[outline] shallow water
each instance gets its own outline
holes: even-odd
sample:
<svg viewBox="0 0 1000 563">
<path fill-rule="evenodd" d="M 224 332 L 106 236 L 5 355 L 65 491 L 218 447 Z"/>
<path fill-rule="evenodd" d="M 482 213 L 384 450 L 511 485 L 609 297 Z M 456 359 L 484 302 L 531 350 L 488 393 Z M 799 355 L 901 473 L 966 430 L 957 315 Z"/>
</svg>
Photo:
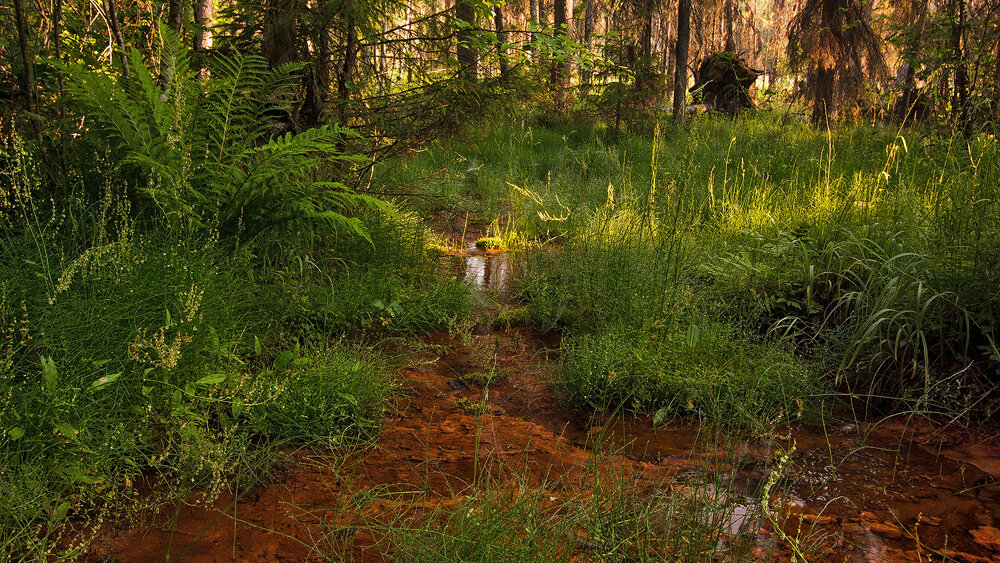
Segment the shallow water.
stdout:
<svg viewBox="0 0 1000 563">
<path fill-rule="evenodd" d="M 478 249 L 472 244 L 468 249 L 468 255 L 461 257 L 464 267 L 463 276 L 477 288 L 483 290 L 492 290 L 501 293 L 506 289 L 511 269 L 510 253 L 504 251 L 498 252 L 485 252 Z"/>
<path fill-rule="evenodd" d="M 712 504 L 711 517 L 725 536 L 746 538 L 779 561 L 792 559 L 793 553 L 781 536 L 795 539 L 809 561 L 1000 561 L 1000 492 L 995 471 L 1000 449 L 991 443 L 959 442 L 953 447 L 934 431 L 894 422 L 880 424 L 849 422 L 793 426 L 784 436 L 755 436 L 682 422 L 654 428 L 649 417 L 600 417 L 570 409 L 553 394 L 550 383 L 557 357 L 558 335 L 538 335 L 526 328 L 461 337 L 442 333 L 425 337 L 428 358 L 400 371 L 402 387 L 375 447 L 334 465 L 323 453 L 298 452 L 286 474 L 236 500 L 229 494 L 202 508 L 165 506 L 154 527 L 119 533 L 107 529 L 85 558 L 92 561 L 161 560 L 170 543 L 191 547 L 185 560 L 274 560 L 278 552 L 298 561 L 314 556 L 305 547 L 332 528 L 350 530 L 356 560 L 384 560 L 384 551 L 339 507 L 364 490 L 433 491 L 447 504 L 486 472 L 497 479 L 516 473 L 533 487 L 579 487 L 583 468 L 596 457 L 659 490 L 694 491 Z M 462 257 L 461 267 L 472 265 L 470 278 L 485 285 L 505 278 L 508 259 L 495 254 Z M 455 379 L 491 365 L 506 378 L 486 389 L 455 385 Z M 374 494 L 365 511 L 409 510 L 412 505 Z M 761 491 L 777 467 L 782 452 L 795 447 L 766 504 Z M 459 398 L 486 402 L 490 413 L 478 419 L 455 406 Z M 719 560 L 725 560 L 726 547 L 720 538 Z M 779 531 L 767 519 L 783 522 Z"/>
</svg>

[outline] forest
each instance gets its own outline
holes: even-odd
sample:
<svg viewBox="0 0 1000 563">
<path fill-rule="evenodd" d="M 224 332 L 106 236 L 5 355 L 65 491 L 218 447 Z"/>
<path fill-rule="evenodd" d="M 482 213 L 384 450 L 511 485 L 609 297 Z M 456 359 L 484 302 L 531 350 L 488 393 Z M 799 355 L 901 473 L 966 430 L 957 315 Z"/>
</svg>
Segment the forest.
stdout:
<svg viewBox="0 0 1000 563">
<path fill-rule="evenodd" d="M 0 5 L 0 561 L 895 561 L 986 562 L 1000 556 L 1000 0 L 1 0 Z"/>
</svg>

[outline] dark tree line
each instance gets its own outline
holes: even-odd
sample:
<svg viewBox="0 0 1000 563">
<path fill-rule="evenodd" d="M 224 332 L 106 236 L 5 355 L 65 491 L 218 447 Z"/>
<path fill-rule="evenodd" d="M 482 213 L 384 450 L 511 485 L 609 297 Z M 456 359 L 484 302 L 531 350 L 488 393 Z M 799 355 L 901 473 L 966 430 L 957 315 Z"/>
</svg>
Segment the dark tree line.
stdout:
<svg viewBox="0 0 1000 563">
<path fill-rule="evenodd" d="M 990 0 L 912 0 L 892 3 L 848 0 L 523 0 L 497 4 L 471 0 L 434 0 L 407 3 L 382 0 L 117 0 L 46 0 L 34 3 L 12 0 L 0 9 L 0 131 L 8 138 L 16 131 L 47 152 L 67 159 L 68 143 L 87 127 L 84 117 L 68 111 L 65 70 L 76 63 L 116 75 L 124 88 L 130 81 L 131 57 L 159 65 L 163 89 L 171 87 L 170 64 L 163 59 L 164 30 L 171 30 L 188 48 L 199 72 L 215 54 L 258 52 L 273 68 L 298 64 L 297 102 L 279 117 L 277 130 L 300 130 L 334 122 L 354 127 L 382 151 L 457 123 L 483 106 L 515 106 L 527 101 L 561 112 L 582 108 L 589 112 L 635 110 L 652 114 L 672 91 L 674 112 L 680 117 L 691 96 L 687 90 L 699 62 L 713 52 L 727 51 L 764 74 L 757 87 L 790 92 L 810 105 L 812 121 L 823 124 L 848 115 L 895 115 L 902 118 L 933 118 L 964 131 L 998 120 L 1000 105 L 1000 3 Z"/>
</svg>

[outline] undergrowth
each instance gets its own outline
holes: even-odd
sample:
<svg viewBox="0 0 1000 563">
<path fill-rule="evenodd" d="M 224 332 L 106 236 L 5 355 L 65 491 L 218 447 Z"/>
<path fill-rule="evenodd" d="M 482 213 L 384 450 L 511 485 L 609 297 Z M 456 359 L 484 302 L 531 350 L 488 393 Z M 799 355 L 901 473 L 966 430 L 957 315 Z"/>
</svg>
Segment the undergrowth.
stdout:
<svg viewBox="0 0 1000 563">
<path fill-rule="evenodd" d="M 389 362 L 369 347 L 386 336 L 440 329 L 461 320 L 472 309 L 466 285 L 442 275 L 425 256 L 425 229 L 406 214 L 366 208 L 352 215 L 364 229 L 340 234 L 309 230 L 239 242 L 219 229 L 132 211 L 130 196 L 109 177 L 100 199 L 90 201 L 84 188 L 71 197 L 42 199 L 30 156 L 14 144 L 5 147 L 3 178 L 11 180 L 9 219 L 0 226 L 0 477 L 0 552 L 16 557 L 74 557 L 82 554 L 103 523 L 113 520 L 123 525 L 147 520 L 163 502 L 179 498 L 210 502 L 225 490 L 242 490 L 268 477 L 281 446 L 331 449 L 372 439 L 380 424 L 385 401 L 394 388 Z"/>
<path fill-rule="evenodd" d="M 546 128 L 524 122 L 468 133 L 472 141 L 435 146 L 387 172 L 393 180 L 418 186 L 419 193 L 442 197 L 494 216 L 503 238 L 517 241 L 525 267 L 515 284 L 516 298 L 530 305 L 531 321 L 539 329 L 564 331 L 564 390 L 571 397 L 593 408 L 622 401 L 639 410 L 681 412 L 744 424 L 813 412 L 824 389 L 870 396 L 875 404 L 990 418 L 999 403 L 990 392 L 1000 371 L 996 329 L 1000 311 L 1000 267 L 995 246 L 1000 234 L 1000 196 L 997 192 L 1000 148 L 993 136 L 943 137 L 933 132 L 890 129 L 870 124 L 845 125 L 835 131 L 820 131 L 764 113 L 734 121 L 705 117 L 682 129 L 668 124 L 651 135 L 611 136 L 602 123 Z M 715 413 L 697 407 L 700 398 L 715 395 L 731 398 Z"/>
</svg>

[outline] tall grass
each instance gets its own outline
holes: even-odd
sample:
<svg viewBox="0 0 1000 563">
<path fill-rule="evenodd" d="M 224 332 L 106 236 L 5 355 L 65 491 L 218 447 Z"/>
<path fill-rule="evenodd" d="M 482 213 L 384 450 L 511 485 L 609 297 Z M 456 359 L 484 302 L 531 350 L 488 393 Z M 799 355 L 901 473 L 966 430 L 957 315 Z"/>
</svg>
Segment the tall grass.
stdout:
<svg viewBox="0 0 1000 563">
<path fill-rule="evenodd" d="M 208 229 L 186 229 L 132 212 L 127 197 L 111 177 L 97 202 L 81 194 L 44 200 L 38 195 L 31 157 L 15 145 L 6 145 L 3 174 L 10 188 L 0 231 L 0 487 L 0 551 L 15 557 L 75 556 L 82 552 L 94 533 L 109 517 L 128 524 L 168 497 L 199 491 L 207 503 L 225 489 L 243 489 L 267 475 L 274 448 L 288 443 L 326 449 L 370 438 L 380 423 L 382 405 L 393 388 L 388 363 L 360 344 L 394 332 L 408 333 L 444 327 L 461 319 L 471 309 L 467 286 L 439 275 L 425 256 L 424 228 L 402 214 L 371 213 L 355 218 L 366 222 L 365 236 L 324 237 L 309 232 L 233 245 Z"/>
<path fill-rule="evenodd" d="M 997 140 L 984 134 L 971 139 L 858 124 L 823 132 L 765 113 L 732 121 L 706 117 L 685 128 L 666 126 L 653 137 L 634 135 L 611 139 L 600 124 L 550 130 L 524 123 L 471 134 L 475 141 L 455 148 L 465 159 L 476 158 L 476 192 L 451 191 L 452 196 L 492 202 L 483 210 L 500 214 L 516 240 L 535 240 L 557 250 L 528 253 L 519 297 L 530 303 L 539 328 L 566 330 L 565 374 L 571 380 L 613 388 L 648 389 L 677 387 L 640 401 L 647 410 L 688 403 L 691 385 L 671 386 L 663 374 L 680 371 L 701 384 L 735 368 L 766 396 L 783 395 L 782 408 L 765 407 L 754 416 L 800 411 L 796 399 L 816 394 L 823 373 L 831 386 L 849 385 L 852 391 L 959 408 L 987 394 L 999 372 L 996 331 L 1000 303 L 997 242 L 1000 225 Z M 443 179 L 458 175 L 445 147 L 424 152 L 403 168 L 412 178 L 432 161 Z M 714 343 L 700 348 L 648 343 L 697 341 L 701 336 Z M 605 399 L 581 388 L 569 394 L 590 403 Z M 623 375 L 619 368 L 627 355 L 632 357 L 619 385 L 607 382 Z M 761 376 L 762 366 L 787 366 Z M 769 380 L 795 382 L 770 387 Z"/>
</svg>

